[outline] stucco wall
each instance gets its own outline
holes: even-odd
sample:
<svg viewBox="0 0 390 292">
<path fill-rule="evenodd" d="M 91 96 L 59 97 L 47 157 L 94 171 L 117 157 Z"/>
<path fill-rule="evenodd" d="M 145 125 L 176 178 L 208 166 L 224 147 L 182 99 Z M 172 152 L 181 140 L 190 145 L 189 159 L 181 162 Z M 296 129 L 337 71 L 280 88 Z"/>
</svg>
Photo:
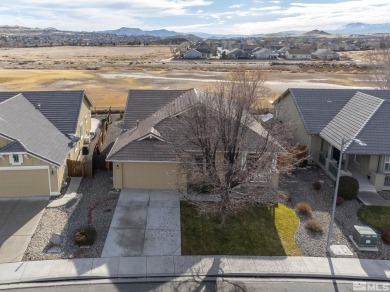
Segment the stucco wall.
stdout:
<svg viewBox="0 0 390 292">
<path fill-rule="evenodd" d="M 293 136 L 296 143 L 308 145 L 310 151 L 311 140 L 311 136 L 307 134 L 305 127 L 291 95 L 289 94 L 283 98 L 275 105 L 277 112 L 278 119 L 286 123 L 290 123 L 292 126 Z"/>
<path fill-rule="evenodd" d="M 7 139 L 0 136 L 0 148 L 2 148 L 11 143 L 11 141 Z"/>
<path fill-rule="evenodd" d="M 179 164 L 175 163 L 155 162 L 127 162 L 119 163 L 113 162 L 113 178 L 114 188 L 122 189 L 123 188 L 159 189 L 177 189 L 179 181 L 181 188 L 185 187 L 186 183 L 185 175 L 182 175 Z"/>
<path fill-rule="evenodd" d="M 75 146 L 71 152 L 71 154 L 70 159 L 74 160 L 78 160 L 77 159 L 81 150 L 84 145 L 83 138 L 84 136 L 88 135 L 91 129 L 91 114 L 89 105 L 85 99 L 84 97 L 83 102 L 80 111 L 79 118 L 77 124 L 76 135 L 81 138 L 80 139 L 75 145 Z M 83 133 L 80 132 L 80 127 L 81 123 L 83 126 Z"/>
</svg>

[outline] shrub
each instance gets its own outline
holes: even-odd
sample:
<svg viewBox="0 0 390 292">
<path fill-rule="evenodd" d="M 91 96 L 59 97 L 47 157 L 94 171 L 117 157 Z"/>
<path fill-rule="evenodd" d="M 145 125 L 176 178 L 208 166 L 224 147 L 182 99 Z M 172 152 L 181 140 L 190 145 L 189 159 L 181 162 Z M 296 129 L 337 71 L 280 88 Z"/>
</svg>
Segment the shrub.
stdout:
<svg viewBox="0 0 390 292">
<path fill-rule="evenodd" d="M 357 196 L 359 189 L 359 185 L 358 181 L 354 178 L 349 176 L 341 176 L 340 178 L 338 191 L 338 195 L 341 197 L 345 200 L 352 200 Z"/>
<path fill-rule="evenodd" d="M 300 202 L 296 204 L 295 208 L 298 214 L 305 215 L 310 215 L 312 214 L 312 210 L 311 205 L 305 202 Z"/>
<path fill-rule="evenodd" d="M 336 206 L 341 206 L 344 202 L 345 201 L 342 197 L 338 196 L 337 197 L 336 202 Z"/>
<path fill-rule="evenodd" d="M 97 235 L 97 233 L 94 227 L 90 226 L 85 226 L 83 227 L 82 227 L 77 230 L 76 231 L 74 235 L 74 241 L 77 245 L 82 246 L 87 246 L 91 245 L 95 242 Z"/>
<path fill-rule="evenodd" d="M 316 181 L 312 183 L 313 188 L 318 191 L 319 190 L 321 189 L 321 183 L 318 181 Z"/>
<path fill-rule="evenodd" d="M 386 230 L 382 230 L 381 233 L 381 237 L 384 243 L 389 244 L 390 244 L 390 229 L 384 229 Z"/>
<path fill-rule="evenodd" d="M 305 224 L 305 228 L 310 231 L 316 233 L 323 233 L 323 230 L 319 222 L 313 219 L 309 219 Z"/>
</svg>

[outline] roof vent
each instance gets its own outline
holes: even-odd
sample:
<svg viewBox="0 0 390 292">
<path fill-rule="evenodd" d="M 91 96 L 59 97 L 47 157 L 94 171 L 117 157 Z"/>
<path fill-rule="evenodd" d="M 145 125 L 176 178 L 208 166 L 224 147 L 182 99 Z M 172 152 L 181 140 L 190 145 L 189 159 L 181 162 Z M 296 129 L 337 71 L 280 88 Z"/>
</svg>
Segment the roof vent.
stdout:
<svg viewBox="0 0 390 292">
<path fill-rule="evenodd" d="M 37 103 L 37 107 L 40 108 L 41 106 L 41 104 L 39 103 Z"/>
<path fill-rule="evenodd" d="M 327 100 L 327 103 L 332 103 L 332 100 Z"/>
<path fill-rule="evenodd" d="M 137 129 L 140 122 L 140 120 L 136 120 L 136 125 Z"/>
</svg>

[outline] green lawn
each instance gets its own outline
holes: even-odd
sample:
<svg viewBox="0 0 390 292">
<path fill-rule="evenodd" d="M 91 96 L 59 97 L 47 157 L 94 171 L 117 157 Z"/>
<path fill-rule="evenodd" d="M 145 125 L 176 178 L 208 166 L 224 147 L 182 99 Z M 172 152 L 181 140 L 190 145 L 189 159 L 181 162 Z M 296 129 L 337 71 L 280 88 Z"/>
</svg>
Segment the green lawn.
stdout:
<svg viewBox="0 0 390 292">
<path fill-rule="evenodd" d="M 181 229 L 182 255 L 248 255 L 271 256 L 299 256 L 301 253 L 294 240 L 294 234 L 299 225 L 299 220 L 294 211 L 281 203 L 276 207 L 274 216 L 269 208 L 262 206 L 254 206 L 248 207 L 237 214 L 229 217 L 227 226 L 223 228 L 220 227 L 220 218 L 216 217 L 208 217 L 204 215 L 199 215 L 195 207 L 185 202 L 181 202 Z"/>
<path fill-rule="evenodd" d="M 365 223 L 371 227 L 378 230 L 384 230 L 382 229 L 390 228 L 390 207 L 372 206 L 367 206 L 360 208 L 357 213 L 359 218 Z"/>
</svg>

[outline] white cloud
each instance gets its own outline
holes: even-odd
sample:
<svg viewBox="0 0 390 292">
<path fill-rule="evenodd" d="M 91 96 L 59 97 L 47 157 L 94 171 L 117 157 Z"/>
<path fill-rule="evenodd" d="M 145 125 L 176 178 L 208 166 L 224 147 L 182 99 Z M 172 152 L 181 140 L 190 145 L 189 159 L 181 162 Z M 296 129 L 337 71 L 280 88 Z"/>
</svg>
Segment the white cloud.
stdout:
<svg viewBox="0 0 390 292">
<path fill-rule="evenodd" d="M 235 4 L 237 5 L 232 5 L 227 8 L 229 8 L 233 9 L 242 7 L 244 5 L 242 4 Z"/>
<path fill-rule="evenodd" d="M 276 0 L 272 1 L 268 1 L 271 3 L 278 4 L 282 1 Z"/>
<path fill-rule="evenodd" d="M 313 29 L 335 29 L 347 23 L 369 20 L 375 20 L 375 23 L 389 22 L 390 4 L 388 0 L 354 0 L 341 2 L 325 4 L 292 3 L 290 7 L 286 9 L 278 9 L 271 12 L 277 16 L 276 20 L 240 23 L 231 28 L 235 33 L 244 31 L 248 34 L 262 32 L 273 32 L 291 30 L 301 30 L 305 31 Z"/>
</svg>

